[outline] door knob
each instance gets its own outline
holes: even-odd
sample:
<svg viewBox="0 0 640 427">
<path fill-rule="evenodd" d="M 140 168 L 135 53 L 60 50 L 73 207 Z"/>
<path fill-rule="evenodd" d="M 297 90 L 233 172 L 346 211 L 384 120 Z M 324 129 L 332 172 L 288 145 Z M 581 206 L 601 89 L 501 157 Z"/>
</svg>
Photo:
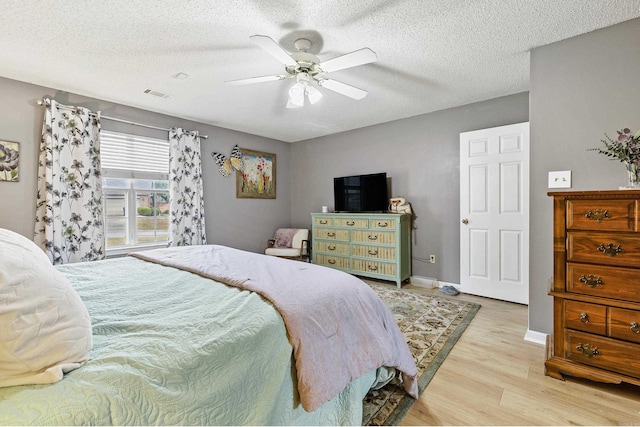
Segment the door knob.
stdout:
<svg viewBox="0 0 640 427">
<path fill-rule="evenodd" d="M 468 225 L 469 221 L 467 218 L 463 218 L 465 219 L 462 219 L 462 223 L 466 225 L 467 223 Z"/>
</svg>

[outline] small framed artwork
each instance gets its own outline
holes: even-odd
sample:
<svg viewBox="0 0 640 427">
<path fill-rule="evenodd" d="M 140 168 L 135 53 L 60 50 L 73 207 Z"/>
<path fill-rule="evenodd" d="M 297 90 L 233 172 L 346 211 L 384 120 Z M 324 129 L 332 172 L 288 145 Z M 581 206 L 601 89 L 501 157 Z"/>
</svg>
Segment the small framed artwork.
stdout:
<svg viewBox="0 0 640 427">
<path fill-rule="evenodd" d="M 236 198 L 251 198 L 276 199 L 276 154 L 256 151 L 241 148 L 243 162 L 244 166 L 243 171 L 236 171 Z"/>
<path fill-rule="evenodd" d="M 19 182 L 19 143 L 0 140 L 0 181 Z"/>
</svg>

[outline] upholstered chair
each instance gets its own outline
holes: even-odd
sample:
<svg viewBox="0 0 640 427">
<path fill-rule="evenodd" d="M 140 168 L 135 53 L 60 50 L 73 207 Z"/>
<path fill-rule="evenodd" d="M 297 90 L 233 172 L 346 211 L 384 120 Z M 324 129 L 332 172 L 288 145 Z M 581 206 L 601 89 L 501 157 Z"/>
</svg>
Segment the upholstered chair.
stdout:
<svg viewBox="0 0 640 427">
<path fill-rule="evenodd" d="M 264 254 L 286 258 L 311 261 L 311 248 L 309 238 L 309 229 L 304 229 L 283 228 L 276 230 L 273 238 L 268 240 Z"/>
</svg>

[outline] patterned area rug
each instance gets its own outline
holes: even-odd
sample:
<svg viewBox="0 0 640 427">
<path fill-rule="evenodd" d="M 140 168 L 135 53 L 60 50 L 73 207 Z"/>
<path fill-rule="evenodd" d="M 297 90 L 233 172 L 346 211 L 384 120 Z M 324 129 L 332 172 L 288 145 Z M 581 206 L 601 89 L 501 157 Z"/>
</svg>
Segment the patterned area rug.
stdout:
<svg viewBox="0 0 640 427">
<path fill-rule="evenodd" d="M 393 313 L 400 328 L 406 339 L 417 366 L 419 394 L 423 392 L 437 370 L 475 315 L 481 305 L 451 298 L 435 296 L 409 290 L 399 290 L 395 287 L 368 282 Z M 361 425 L 398 425 L 416 400 L 406 394 L 403 388 L 396 385 L 389 384 L 378 390 L 371 390 L 364 399 L 363 421 Z"/>
</svg>

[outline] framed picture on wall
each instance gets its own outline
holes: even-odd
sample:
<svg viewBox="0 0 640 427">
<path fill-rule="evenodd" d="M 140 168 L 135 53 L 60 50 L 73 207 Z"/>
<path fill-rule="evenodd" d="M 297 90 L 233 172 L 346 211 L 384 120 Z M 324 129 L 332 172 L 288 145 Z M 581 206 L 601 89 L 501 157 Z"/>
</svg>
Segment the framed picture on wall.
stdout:
<svg viewBox="0 0 640 427">
<path fill-rule="evenodd" d="M 244 170 L 236 172 L 236 198 L 251 198 L 276 199 L 276 155 L 272 153 L 261 152 L 247 149 L 241 148 Z"/>
<path fill-rule="evenodd" d="M 19 182 L 19 143 L 0 140 L 0 181 Z"/>
</svg>

